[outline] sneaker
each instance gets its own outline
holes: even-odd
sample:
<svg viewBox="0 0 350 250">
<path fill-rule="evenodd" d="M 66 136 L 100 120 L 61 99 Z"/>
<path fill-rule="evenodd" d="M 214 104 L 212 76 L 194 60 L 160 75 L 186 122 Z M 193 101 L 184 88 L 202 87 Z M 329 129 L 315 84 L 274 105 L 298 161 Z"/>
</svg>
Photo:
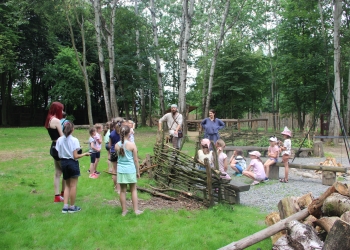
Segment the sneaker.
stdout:
<svg viewBox="0 0 350 250">
<path fill-rule="evenodd" d="M 94 174 L 90 174 L 89 177 L 89 178 L 96 179 L 98 178 L 98 174 L 97 176 L 94 172 Z"/>
<path fill-rule="evenodd" d="M 77 206 L 73 206 L 75 207 L 73 208 L 70 207 L 68 210 L 68 213 L 73 213 L 81 211 L 81 208 Z"/>
<path fill-rule="evenodd" d="M 241 174 L 236 174 L 236 177 L 241 177 L 243 175 Z"/>
<path fill-rule="evenodd" d="M 55 203 L 59 202 L 63 202 L 64 200 L 64 198 L 62 196 L 58 195 L 59 196 L 55 196 L 54 201 Z"/>
<path fill-rule="evenodd" d="M 100 172 L 96 171 L 95 170 L 94 174 L 99 175 L 100 175 Z"/>
<path fill-rule="evenodd" d="M 252 185 L 257 185 L 261 182 L 255 181 L 250 185 L 254 186 Z"/>
<path fill-rule="evenodd" d="M 264 182 L 268 182 L 269 180 L 269 178 L 267 177 L 265 177 Z"/>
<path fill-rule="evenodd" d="M 62 211 L 63 214 L 69 213 L 68 212 L 69 209 L 67 208 L 63 208 Z"/>
<path fill-rule="evenodd" d="M 138 210 L 134 212 L 136 213 L 134 214 L 139 215 L 141 214 L 145 211 Z"/>
<path fill-rule="evenodd" d="M 90 170 L 87 170 L 87 173 L 90 173 Z"/>
</svg>

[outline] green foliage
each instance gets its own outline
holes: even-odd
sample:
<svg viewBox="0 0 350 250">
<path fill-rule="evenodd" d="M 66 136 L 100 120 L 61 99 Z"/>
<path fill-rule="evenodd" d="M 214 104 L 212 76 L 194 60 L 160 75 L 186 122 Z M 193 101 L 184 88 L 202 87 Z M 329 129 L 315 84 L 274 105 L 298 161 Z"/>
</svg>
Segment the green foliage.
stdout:
<svg viewBox="0 0 350 250">
<path fill-rule="evenodd" d="M 263 136 L 259 138 L 259 139 L 255 144 L 255 146 L 264 147 L 268 147 L 270 145 L 269 142 L 269 136 Z"/>
</svg>

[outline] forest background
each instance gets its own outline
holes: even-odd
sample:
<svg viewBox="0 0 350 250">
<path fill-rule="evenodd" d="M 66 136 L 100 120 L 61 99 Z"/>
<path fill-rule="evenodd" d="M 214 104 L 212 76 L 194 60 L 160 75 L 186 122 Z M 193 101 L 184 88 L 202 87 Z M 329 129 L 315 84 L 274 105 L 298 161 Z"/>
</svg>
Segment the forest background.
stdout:
<svg viewBox="0 0 350 250">
<path fill-rule="evenodd" d="M 117 115 L 133 119 L 145 127 L 147 119 L 164 114 L 169 104 L 177 103 L 181 113 L 188 113 L 188 106 L 197 106 L 201 118 L 205 117 L 210 108 L 215 108 L 219 118 L 241 118 L 248 114 L 252 117 L 262 112 L 295 117 L 298 121 L 298 129 L 304 130 L 306 115 L 316 116 L 320 113 L 330 113 L 332 108 L 332 90 L 341 112 L 345 126 L 348 132 L 350 99 L 350 14 L 349 1 L 305 0 L 157 0 L 138 1 L 116 0 L 60 0 L 1 0 L 0 5 L 0 56 L 1 122 L 3 126 L 14 126 L 21 116 L 28 121 L 26 125 L 42 125 L 50 103 L 54 101 L 62 102 L 71 119 L 87 124 L 106 121 Z M 19 107 L 25 107 L 25 113 L 17 111 Z M 331 122 L 335 119 L 332 111 Z"/>
</svg>

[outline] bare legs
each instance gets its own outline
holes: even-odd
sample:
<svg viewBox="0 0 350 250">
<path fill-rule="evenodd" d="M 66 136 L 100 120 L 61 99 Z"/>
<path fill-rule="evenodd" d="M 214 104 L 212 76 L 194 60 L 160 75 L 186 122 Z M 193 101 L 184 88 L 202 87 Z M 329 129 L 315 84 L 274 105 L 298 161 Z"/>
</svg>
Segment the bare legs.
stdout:
<svg viewBox="0 0 350 250">
<path fill-rule="evenodd" d="M 114 185 L 115 192 L 116 190 L 119 195 L 121 191 L 121 187 L 120 184 L 117 183 L 117 162 L 112 162 L 113 167 L 112 170 L 113 175 L 112 176 L 113 181 Z"/>
<path fill-rule="evenodd" d="M 275 162 L 274 160 L 268 159 L 264 164 L 264 168 L 267 179 L 269 176 L 269 169 L 270 165 L 274 164 Z"/>
<path fill-rule="evenodd" d="M 55 169 L 54 182 L 54 187 L 55 195 L 61 194 L 60 193 L 60 189 L 59 191 L 60 185 L 60 179 L 62 175 L 62 171 L 60 161 L 58 161 L 54 160 Z M 65 184 L 66 184 L 65 180 L 62 179 L 62 187 L 61 191 L 65 190 Z"/>
<path fill-rule="evenodd" d="M 66 185 L 64 193 L 64 204 L 68 204 L 68 202 L 70 202 L 70 206 L 75 205 L 76 196 L 77 188 L 78 179 L 77 177 L 75 178 L 71 178 L 67 180 L 66 181 Z"/>
<path fill-rule="evenodd" d="M 285 174 L 284 181 L 288 181 L 289 167 L 289 155 L 285 154 L 282 157 L 282 161 L 284 165 L 285 170 Z"/>
<path fill-rule="evenodd" d="M 138 203 L 137 190 L 136 183 L 133 183 L 129 184 L 130 188 L 132 201 L 133 205 L 133 209 L 136 215 L 138 215 L 142 213 L 142 211 L 138 210 Z M 126 215 L 128 211 L 126 205 L 126 196 L 127 184 L 120 184 L 121 191 L 120 192 L 120 201 L 122 208 L 122 216 L 124 216 Z"/>
</svg>

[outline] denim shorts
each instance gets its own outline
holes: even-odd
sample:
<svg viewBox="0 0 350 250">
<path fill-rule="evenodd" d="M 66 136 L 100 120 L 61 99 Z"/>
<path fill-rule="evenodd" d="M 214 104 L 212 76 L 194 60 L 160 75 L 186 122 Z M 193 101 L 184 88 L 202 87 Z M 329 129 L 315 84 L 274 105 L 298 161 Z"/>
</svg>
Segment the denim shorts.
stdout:
<svg viewBox="0 0 350 250">
<path fill-rule="evenodd" d="M 94 163 L 95 163 L 96 159 L 99 159 L 100 157 L 100 152 L 94 152 L 96 153 L 91 153 L 90 155 L 90 159 L 91 161 L 89 162 Z"/>
<path fill-rule="evenodd" d="M 278 162 L 278 159 L 276 158 L 269 157 L 271 158 L 268 158 L 276 163 Z"/>
<path fill-rule="evenodd" d="M 76 178 L 80 176 L 80 173 L 79 162 L 75 160 L 71 159 L 61 159 L 61 166 L 63 175 L 63 179 L 66 180 L 72 178 Z"/>
<path fill-rule="evenodd" d="M 243 168 L 240 166 L 242 165 L 236 164 L 235 165 L 235 166 L 240 173 L 241 175 L 243 171 Z"/>
</svg>

